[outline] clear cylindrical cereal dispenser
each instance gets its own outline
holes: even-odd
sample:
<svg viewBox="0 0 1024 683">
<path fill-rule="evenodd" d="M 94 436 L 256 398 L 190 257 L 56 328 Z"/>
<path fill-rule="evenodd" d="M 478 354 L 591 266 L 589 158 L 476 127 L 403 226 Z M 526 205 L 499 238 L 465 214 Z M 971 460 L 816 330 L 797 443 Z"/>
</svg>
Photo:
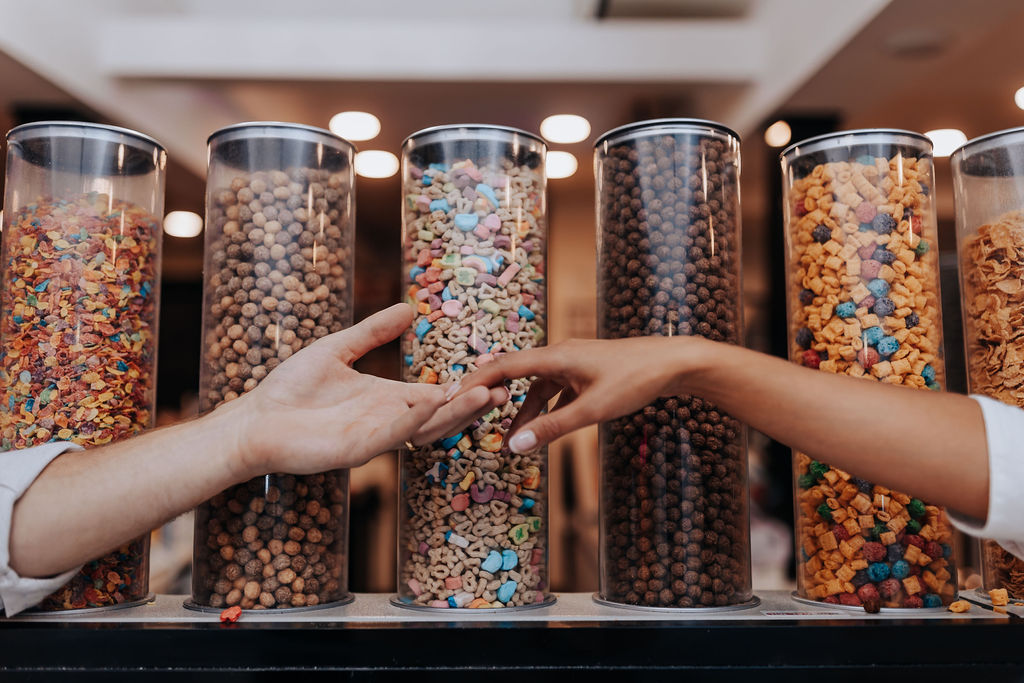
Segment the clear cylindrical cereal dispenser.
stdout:
<svg viewBox="0 0 1024 683">
<path fill-rule="evenodd" d="M 418 313 L 412 328 L 403 338 L 403 377 L 410 382 L 443 383 L 456 380 L 501 354 L 544 344 L 546 332 L 546 211 L 545 144 L 525 131 L 495 126 L 463 125 L 428 129 L 412 135 L 403 145 L 403 287 Z M 401 507 L 399 517 L 398 604 L 426 607 L 512 608 L 541 604 L 548 600 L 546 450 L 523 455 L 512 454 L 504 443 L 510 424 L 529 386 L 524 380 L 510 383 L 511 399 L 458 434 L 401 455 Z"/>
<path fill-rule="evenodd" d="M 204 413 L 251 390 L 278 365 L 300 349 L 352 323 L 354 228 L 353 145 L 325 130 L 286 123 L 258 122 L 235 125 L 215 132 L 209 139 L 200 408 Z M 350 601 L 347 577 L 349 471 L 336 470 L 312 475 L 270 474 L 228 489 L 197 508 L 191 604 L 211 608 L 239 605 L 243 609 L 307 608 Z"/>
<path fill-rule="evenodd" d="M 743 344 L 740 252 L 739 137 L 718 123 L 683 118 L 639 122 L 612 130 L 597 140 L 595 158 L 598 233 L 598 336 L 609 339 L 643 336 L 698 336 L 734 344 Z M 740 422 L 697 396 L 680 396 L 656 401 L 636 413 L 601 424 L 599 444 L 601 463 L 600 601 L 656 608 L 719 608 L 749 604 L 752 600 L 745 430 Z"/>
<path fill-rule="evenodd" d="M 954 152 L 951 158 L 955 193 L 962 307 L 969 391 L 1024 408 L 1024 341 L 1019 334 L 1024 321 L 1024 289 L 1021 284 L 1024 273 L 1024 127 L 992 134 L 970 141 Z M 982 571 L 985 590 L 1006 589 L 1012 598 L 1024 600 L 1024 563 L 994 541 L 986 540 L 982 542 Z"/>
<path fill-rule="evenodd" d="M 3 450 L 20 449 L 56 440 L 71 441 L 88 448 L 137 434 L 154 424 L 161 237 L 166 153 L 156 141 L 139 133 L 121 128 L 73 122 L 45 122 L 23 125 L 9 132 L 3 234 L 3 286 L 0 337 L 0 376 L 4 389 L 0 419 Z M 149 534 L 86 564 L 69 583 L 39 604 L 44 611 L 120 606 L 144 600 L 148 594 Z"/>
<path fill-rule="evenodd" d="M 828 135 L 797 143 L 782 153 L 790 355 L 793 362 L 818 370 L 920 389 L 941 390 L 944 380 L 939 288 L 939 269 L 931 142 L 920 134 L 893 130 L 862 130 Z M 794 457 L 795 525 L 798 593 L 799 598 L 868 609 L 938 607 L 954 600 L 957 586 L 951 542 L 952 530 L 942 509 L 828 465 L 828 453 L 795 453 Z"/>
</svg>

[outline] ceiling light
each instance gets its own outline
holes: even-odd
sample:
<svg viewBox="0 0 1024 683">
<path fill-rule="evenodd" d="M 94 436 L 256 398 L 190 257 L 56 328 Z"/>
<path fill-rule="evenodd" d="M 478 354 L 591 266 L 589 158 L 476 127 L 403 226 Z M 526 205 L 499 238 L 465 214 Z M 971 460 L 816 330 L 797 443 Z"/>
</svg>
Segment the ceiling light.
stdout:
<svg viewBox="0 0 1024 683">
<path fill-rule="evenodd" d="M 334 115 L 329 122 L 329 128 L 333 134 L 351 141 L 362 141 L 372 139 L 378 135 L 381 129 L 380 121 L 376 116 L 367 112 L 355 111 L 346 111 Z"/>
<path fill-rule="evenodd" d="M 557 179 L 570 177 L 575 173 L 578 167 L 577 159 L 570 153 L 562 151 L 552 151 L 547 153 L 546 164 L 547 177 L 551 179 Z"/>
<path fill-rule="evenodd" d="M 933 146 L 933 154 L 935 158 L 948 157 L 957 148 L 966 142 L 967 138 L 964 132 L 958 129 L 936 129 L 924 133 L 932 142 Z"/>
<path fill-rule="evenodd" d="M 552 115 L 544 119 L 540 126 L 541 135 L 548 140 L 555 143 L 575 143 L 585 140 L 590 135 L 591 129 L 589 121 L 581 116 L 571 114 Z"/>
<path fill-rule="evenodd" d="M 399 168 L 399 159 L 391 152 L 380 150 L 367 150 L 357 153 L 355 160 L 355 170 L 358 175 L 368 178 L 385 178 L 395 175 Z"/>
<path fill-rule="evenodd" d="M 1016 104 L 1020 109 L 1024 110 L 1024 87 L 1020 87 L 1015 93 L 1014 96 L 1014 100 Z"/>
<path fill-rule="evenodd" d="M 165 216 L 164 223 L 164 232 L 168 235 L 176 237 L 187 238 L 196 237 L 202 232 L 203 226 L 203 218 L 196 213 L 189 211 L 172 211 Z"/>
<path fill-rule="evenodd" d="M 782 147 L 788 144 L 791 139 L 791 129 L 787 122 L 779 120 L 772 124 L 765 130 L 764 135 L 765 142 L 771 147 Z"/>
</svg>

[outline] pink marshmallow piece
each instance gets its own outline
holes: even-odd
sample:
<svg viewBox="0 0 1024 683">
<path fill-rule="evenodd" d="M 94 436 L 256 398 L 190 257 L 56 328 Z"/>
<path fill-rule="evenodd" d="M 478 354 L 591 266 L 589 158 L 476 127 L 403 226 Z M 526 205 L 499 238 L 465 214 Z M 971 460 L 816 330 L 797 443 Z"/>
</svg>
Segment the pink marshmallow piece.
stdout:
<svg viewBox="0 0 1024 683">
<path fill-rule="evenodd" d="M 501 220 L 496 214 L 492 213 L 485 217 L 483 224 L 488 230 L 495 231 L 501 228 Z"/>
<path fill-rule="evenodd" d="M 511 263 L 500 275 L 497 280 L 497 284 L 504 287 L 508 285 L 516 274 L 521 270 L 521 266 L 517 263 Z"/>
<path fill-rule="evenodd" d="M 452 300 L 444 301 L 441 305 L 441 309 L 445 316 L 454 318 L 459 316 L 464 305 L 459 300 L 455 299 L 450 299 Z"/>
</svg>

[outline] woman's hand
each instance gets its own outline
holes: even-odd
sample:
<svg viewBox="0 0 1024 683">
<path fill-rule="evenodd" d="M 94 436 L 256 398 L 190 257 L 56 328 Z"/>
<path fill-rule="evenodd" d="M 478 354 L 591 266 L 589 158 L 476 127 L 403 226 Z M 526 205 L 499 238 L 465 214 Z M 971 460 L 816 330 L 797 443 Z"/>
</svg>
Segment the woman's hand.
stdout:
<svg viewBox="0 0 1024 683">
<path fill-rule="evenodd" d="M 408 305 L 399 304 L 377 313 L 349 329 L 327 336 L 299 352 L 277 367 L 257 388 L 214 412 L 233 411 L 240 424 L 236 432 L 242 465 L 248 476 L 277 471 L 301 474 L 359 465 L 379 454 L 400 447 L 407 440 L 421 445 L 455 432 L 508 397 L 505 389 L 476 386 L 446 403 L 445 388 L 437 385 L 398 382 L 362 374 L 352 369 L 352 364 L 370 350 L 394 339 L 410 326 L 414 313 Z"/>
<path fill-rule="evenodd" d="M 547 347 L 507 354 L 481 368 L 464 380 L 458 398 L 482 386 L 495 387 L 507 379 L 536 376 L 514 422 L 509 447 L 513 452 L 522 453 L 544 445 L 579 428 L 634 412 L 660 397 L 670 396 L 681 392 L 680 371 L 687 366 L 695 366 L 708 342 L 700 338 L 684 337 L 643 337 L 617 340 L 572 340 Z M 551 412 L 542 414 L 549 400 L 560 393 L 559 401 Z"/>
</svg>

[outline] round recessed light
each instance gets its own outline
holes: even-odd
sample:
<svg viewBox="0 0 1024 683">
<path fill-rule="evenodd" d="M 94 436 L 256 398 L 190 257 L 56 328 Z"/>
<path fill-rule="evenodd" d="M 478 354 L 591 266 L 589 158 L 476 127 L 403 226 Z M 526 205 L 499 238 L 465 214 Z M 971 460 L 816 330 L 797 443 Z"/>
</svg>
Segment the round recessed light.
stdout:
<svg viewBox="0 0 1024 683">
<path fill-rule="evenodd" d="M 387 178 L 396 174 L 399 169 L 399 160 L 393 153 L 381 150 L 366 150 L 357 153 L 355 160 L 355 170 L 358 175 L 368 178 Z"/>
<path fill-rule="evenodd" d="M 555 143 L 576 143 L 584 140 L 590 135 L 591 129 L 589 121 L 582 116 L 571 114 L 551 115 L 544 119 L 540 126 L 541 135 L 548 140 Z"/>
<path fill-rule="evenodd" d="M 199 214 L 189 211 L 171 211 L 165 217 L 163 227 L 166 234 L 176 237 L 185 238 L 197 237 L 202 231 L 203 227 L 203 219 Z"/>
<path fill-rule="evenodd" d="M 772 124 L 765 130 L 764 135 L 765 142 L 771 147 L 782 147 L 788 144 L 791 138 L 792 132 L 790 127 L 786 121 L 782 120 L 778 120 Z"/>
<path fill-rule="evenodd" d="M 363 141 L 372 139 L 378 135 L 381 129 L 381 124 L 379 119 L 371 113 L 359 111 L 346 111 L 334 115 L 329 122 L 329 129 L 336 135 L 352 141 Z"/>
<path fill-rule="evenodd" d="M 1024 110 L 1024 86 L 1015 91 L 1014 100 L 1017 107 Z"/>
<path fill-rule="evenodd" d="M 948 128 L 928 131 L 924 134 L 932 141 L 933 147 L 933 154 L 935 158 L 948 157 L 957 148 L 962 145 L 967 141 L 967 137 L 965 133 L 958 129 Z"/>
<path fill-rule="evenodd" d="M 551 179 L 558 179 L 570 177 L 575 173 L 578 167 L 578 163 L 576 157 L 569 152 L 561 151 L 552 151 L 547 153 L 546 162 L 546 169 L 547 177 Z"/>
</svg>

